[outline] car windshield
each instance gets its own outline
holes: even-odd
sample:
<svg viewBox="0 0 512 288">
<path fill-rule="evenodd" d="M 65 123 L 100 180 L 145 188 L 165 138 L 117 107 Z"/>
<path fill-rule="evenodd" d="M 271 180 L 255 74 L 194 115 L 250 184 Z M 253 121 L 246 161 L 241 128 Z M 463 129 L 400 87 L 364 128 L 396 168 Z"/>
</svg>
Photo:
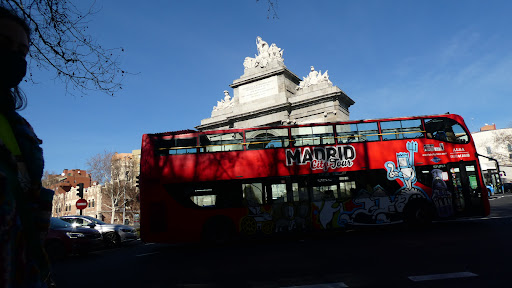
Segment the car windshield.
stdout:
<svg viewBox="0 0 512 288">
<path fill-rule="evenodd" d="M 83 217 L 93 222 L 94 224 L 105 225 L 106 223 L 102 221 L 92 217 L 88 216 L 85 216 L 87 217 Z"/>
<path fill-rule="evenodd" d="M 59 228 L 69 228 L 73 226 L 69 223 L 58 218 L 52 217 L 50 221 L 50 228 L 54 229 Z"/>
</svg>

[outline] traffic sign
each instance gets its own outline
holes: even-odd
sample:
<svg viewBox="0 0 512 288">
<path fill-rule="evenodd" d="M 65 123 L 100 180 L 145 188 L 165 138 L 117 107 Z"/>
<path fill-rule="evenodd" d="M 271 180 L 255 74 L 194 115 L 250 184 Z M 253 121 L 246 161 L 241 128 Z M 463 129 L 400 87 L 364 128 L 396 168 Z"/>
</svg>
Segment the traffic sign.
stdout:
<svg viewBox="0 0 512 288">
<path fill-rule="evenodd" d="M 78 199 L 76 203 L 76 205 L 77 209 L 81 209 L 79 210 L 85 209 L 88 205 L 87 201 L 84 199 Z"/>
</svg>

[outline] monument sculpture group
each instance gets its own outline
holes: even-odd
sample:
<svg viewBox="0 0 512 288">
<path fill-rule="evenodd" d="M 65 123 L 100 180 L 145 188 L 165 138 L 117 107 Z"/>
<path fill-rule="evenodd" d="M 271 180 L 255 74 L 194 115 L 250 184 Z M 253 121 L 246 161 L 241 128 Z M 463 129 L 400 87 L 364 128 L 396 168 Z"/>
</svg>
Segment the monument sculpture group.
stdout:
<svg viewBox="0 0 512 288">
<path fill-rule="evenodd" d="M 272 126 L 284 124 L 294 124 L 344 121 L 349 119 L 349 107 L 356 103 L 330 81 L 327 71 L 323 74 L 312 66 L 308 75 L 302 80 L 285 67 L 283 56 L 284 50 L 278 47 L 273 42 L 270 46 L 259 35 L 256 39 L 257 53 L 254 58 L 246 57 L 243 62 L 244 74 L 238 79 L 234 80 L 230 86 L 233 90 L 233 97 L 225 89 L 223 98 L 212 109 L 211 117 L 201 120 L 201 125 L 197 126 L 197 130 L 207 130 L 264 126 Z"/>
</svg>

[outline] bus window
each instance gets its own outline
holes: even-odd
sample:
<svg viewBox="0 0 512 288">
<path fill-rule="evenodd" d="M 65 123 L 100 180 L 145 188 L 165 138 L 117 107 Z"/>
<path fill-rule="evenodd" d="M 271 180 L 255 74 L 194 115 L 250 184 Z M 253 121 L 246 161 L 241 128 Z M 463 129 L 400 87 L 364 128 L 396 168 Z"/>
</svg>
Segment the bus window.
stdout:
<svg viewBox="0 0 512 288">
<path fill-rule="evenodd" d="M 287 195 L 286 184 L 272 184 L 271 187 L 273 203 L 277 203 L 288 202 L 287 199 Z"/>
<path fill-rule="evenodd" d="M 335 144 L 333 128 L 332 124 L 327 126 L 323 126 L 301 127 L 291 128 L 291 132 L 292 138 L 296 147 L 314 145 L 331 144 Z"/>
<path fill-rule="evenodd" d="M 235 182 L 231 183 L 222 181 L 217 183 L 213 182 L 203 183 L 190 183 L 165 185 L 167 192 L 178 202 L 185 207 L 192 208 L 227 208 L 242 207 L 242 196 L 240 183 Z"/>
<path fill-rule="evenodd" d="M 166 155 L 184 154 L 195 153 L 197 152 L 197 137 L 185 138 L 174 138 L 174 137 L 170 139 L 161 139 L 158 141 L 156 141 L 155 147 L 157 151 L 157 155 L 163 156 Z"/>
<path fill-rule="evenodd" d="M 312 195 L 312 201 L 327 200 L 335 200 L 338 193 L 338 178 L 317 178 L 313 180 Z"/>
<path fill-rule="evenodd" d="M 292 187 L 293 199 L 294 202 L 308 201 L 309 199 L 308 191 L 307 187 L 298 183 L 292 183 Z"/>
<path fill-rule="evenodd" d="M 416 119 L 418 120 L 407 120 L 401 121 L 402 126 L 403 138 L 406 139 L 423 138 L 424 136 L 424 132 L 422 128 L 422 124 L 420 119 Z"/>
<path fill-rule="evenodd" d="M 250 131 L 246 131 L 245 135 L 246 137 L 246 150 L 265 149 L 278 148 L 285 147 L 289 147 L 288 129 L 284 128 L 279 129 L 255 130 Z"/>
<path fill-rule="evenodd" d="M 424 137 L 421 125 L 421 120 L 411 120 L 391 121 L 381 122 L 382 136 L 383 140 L 387 140 L 406 139 L 420 138 Z"/>
<path fill-rule="evenodd" d="M 459 143 L 464 144 L 469 143 L 469 137 L 467 133 L 461 125 L 454 120 L 449 118 L 435 118 L 431 119 L 425 119 L 425 127 L 427 138 L 432 139 L 454 143 Z"/>
<path fill-rule="evenodd" d="M 214 195 L 212 189 L 198 189 L 193 191 L 195 195 L 190 196 L 191 199 L 197 206 L 202 207 L 214 207 L 216 204 L 216 199 L 217 195 Z"/>
<path fill-rule="evenodd" d="M 238 151 L 243 150 L 243 137 L 241 133 L 224 133 L 222 134 L 210 134 L 202 135 L 200 139 L 201 152 L 209 152 L 232 151 Z"/>
<path fill-rule="evenodd" d="M 243 195 L 245 204 L 250 207 L 259 206 L 263 204 L 264 202 L 264 192 L 262 183 L 253 183 L 249 184 L 242 184 Z"/>
<path fill-rule="evenodd" d="M 372 123 L 364 123 L 350 124 L 336 125 L 336 130 L 338 142 L 339 143 L 364 142 L 369 141 L 378 141 L 379 139 L 377 122 Z"/>
<path fill-rule="evenodd" d="M 345 200 L 351 198 L 351 191 L 355 190 L 356 186 L 355 181 L 351 181 L 350 182 L 349 177 L 343 176 L 339 178 L 340 182 L 339 184 L 340 186 L 340 192 L 338 196 L 339 199 Z"/>
</svg>

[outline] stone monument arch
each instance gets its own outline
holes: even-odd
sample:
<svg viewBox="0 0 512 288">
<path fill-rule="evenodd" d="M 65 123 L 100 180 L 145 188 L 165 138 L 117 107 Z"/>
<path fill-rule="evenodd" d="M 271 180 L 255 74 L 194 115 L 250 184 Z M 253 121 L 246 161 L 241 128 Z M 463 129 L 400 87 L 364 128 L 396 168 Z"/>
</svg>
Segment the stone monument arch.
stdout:
<svg viewBox="0 0 512 288">
<path fill-rule="evenodd" d="M 302 80 L 284 66 L 284 50 L 278 47 L 274 43 L 270 45 L 259 36 L 256 39 L 257 54 L 253 57 L 246 57 L 243 62 L 244 72 L 240 78 L 233 81 L 230 86 L 233 90 L 233 96 L 226 90 L 212 110 L 211 117 L 201 120 L 201 125 L 196 127 L 199 131 L 234 128 L 242 128 L 264 126 L 275 126 L 285 124 L 297 124 L 345 121 L 349 119 L 349 107 L 355 103 L 352 99 L 330 81 L 327 69 L 323 74 L 312 66 L 308 74 Z"/>
</svg>

